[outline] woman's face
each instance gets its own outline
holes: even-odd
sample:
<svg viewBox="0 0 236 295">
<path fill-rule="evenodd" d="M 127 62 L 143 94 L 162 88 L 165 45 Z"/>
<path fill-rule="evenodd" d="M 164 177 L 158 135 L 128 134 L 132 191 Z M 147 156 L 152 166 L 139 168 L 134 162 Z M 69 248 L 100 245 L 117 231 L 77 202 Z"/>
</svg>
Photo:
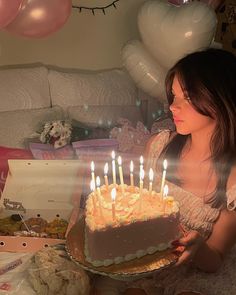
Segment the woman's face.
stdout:
<svg viewBox="0 0 236 295">
<path fill-rule="evenodd" d="M 195 110 L 187 93 L 184 93 L 178 80 L 177 76 L 175 76 L 173 81 L 172 88 L 172 92 L 174 97 L 173 102 L 170 106 L 170 111 L 172 112 L 174 121 L 176 127 L 176 131 L 180 134 L 184 135 L 191 134 L 201 131 L 201 132 L 205 130 L 208 134 L 213 132 L 215 125 L 215 120 L 207 116 L 202 115 Z"/>
</svg>

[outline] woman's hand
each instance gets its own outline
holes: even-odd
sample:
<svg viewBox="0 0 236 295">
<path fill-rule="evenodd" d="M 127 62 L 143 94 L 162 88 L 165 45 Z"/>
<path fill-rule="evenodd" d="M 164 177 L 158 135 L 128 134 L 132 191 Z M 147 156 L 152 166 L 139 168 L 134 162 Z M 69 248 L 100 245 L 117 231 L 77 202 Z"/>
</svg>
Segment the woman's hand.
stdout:
<svg viewBox="0 0 236 295">
<path fill-rule="evenodd" d="M 194 257 L 196 253 L 203 244 L 204 243 L 204 239 L 197 231 L 193 230 L 194 231 L 189 231 L 184 237 L 178 240 L 173 242 L 173 246 L 183 246 L 184 248 L 184 250 L 178 260 L 175 266 L 191 261 Z"/>
</svg>

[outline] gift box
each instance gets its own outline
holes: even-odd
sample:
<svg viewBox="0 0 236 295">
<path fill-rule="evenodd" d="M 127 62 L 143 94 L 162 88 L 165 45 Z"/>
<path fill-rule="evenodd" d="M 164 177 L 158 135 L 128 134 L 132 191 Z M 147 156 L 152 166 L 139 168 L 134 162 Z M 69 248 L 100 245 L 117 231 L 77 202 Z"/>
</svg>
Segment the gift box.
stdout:
<svg viewBox="0 0 236 295">
<path fill-rule="evenodd" d="M 0 251 L 27 252 L 36 251 L 47 246 L 59 243 L 64 243 L 66 235 L 79 216 L 79 208 L 81 192 L 81 182 L 80 175 L 83 174 L 79 166 L 79 161 L 71 160 L 9 160 L 9 170 L 5 186 L 0 201 Z"/>
<path fill-rule="evenodd" d="M 35 143 L 29 143 L 29 148 L 35 159 L 46 160 L 69 160 L 74 158 L 74 151 L 71 145 L 66 145 L 60 148 L 54 148 L 53 145 L 49 144 Z"/>
<path fill-rule="evenodd" d="M 112 150 L 116 151 L 118 148 L 118 141 L 114 139 L 89 139 L 91 140 L 86 140 L 74 142 L 73 141 L 72 145 L 75 150 L 76 154 L 78 158 L 84 158 L 93 156 L 94 159 L 94 157 L 99 161 L 106 160 L 108 156 L 109 157 L 110 157 Z"/>
</svg>

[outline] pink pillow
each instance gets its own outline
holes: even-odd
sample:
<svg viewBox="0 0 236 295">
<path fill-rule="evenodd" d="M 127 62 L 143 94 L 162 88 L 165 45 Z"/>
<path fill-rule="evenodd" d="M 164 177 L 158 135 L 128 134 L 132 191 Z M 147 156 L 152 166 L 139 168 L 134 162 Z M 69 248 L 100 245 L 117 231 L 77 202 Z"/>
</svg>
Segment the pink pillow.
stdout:
<svg viewBox="0 0 236 295">
<path fill-rule="evenodd" d="M 8 159 L 33 159 L 33 156 L 30 150 L 21 149 L 17 148 L 13 148 L 0 146 L 0 190 L 2 191 L 4 187 L 8 172 L 9 169 L 8 164 Z"/>
</svg>

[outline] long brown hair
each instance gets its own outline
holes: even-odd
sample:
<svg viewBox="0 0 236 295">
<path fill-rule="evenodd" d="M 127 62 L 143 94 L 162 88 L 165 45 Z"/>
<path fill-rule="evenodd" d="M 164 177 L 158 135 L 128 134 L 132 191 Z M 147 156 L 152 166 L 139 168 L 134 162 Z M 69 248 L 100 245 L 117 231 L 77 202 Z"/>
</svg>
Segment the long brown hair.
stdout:
<svg viewBox="0 0 236 295">
<path fill-rule="evenodd" d="M 173 100 L 172 87 L 174 76 L 177 75 L 182 88 L 188 95 L 194 108 L 201 114 L 216 119 L 216 127 L 210 141 L 211 159 L 217 178 L 216 190 L 214 196 L 209 201 L 213 207 L 217 207 L 222 206 L 225 196 L 227 181 L 232 166 L 235 162 L 236 154 L 236 58 L 234 54 L 221 49 L 205 49 L 207 50 L 192 53 L 184 57 L 175 64 L 168 72 L 166 79 L 166 88 L 168 103 L 172 104 Z M 168 168 L 168 176 L 170 181 L 178 183 L 180 181 L 174 176 L 179 158 L 189 136 L 177 134 L 170 142 L 162 152 L 162 158 L 165 157 L 172 163 Z"/>
</svg>

